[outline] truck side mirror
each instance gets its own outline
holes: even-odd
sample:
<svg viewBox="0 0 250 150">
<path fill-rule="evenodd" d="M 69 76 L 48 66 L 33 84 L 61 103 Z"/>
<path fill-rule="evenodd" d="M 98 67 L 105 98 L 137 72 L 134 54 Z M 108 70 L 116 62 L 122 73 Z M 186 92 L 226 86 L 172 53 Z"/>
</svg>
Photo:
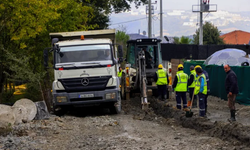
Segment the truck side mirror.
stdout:
<svg viewBox="0 0 250 150">
<path fill-rule="evenodd" d="M 44 63 L 44 67 L 47 68 L 48 66 L 48 49 L 46 49 L 43 51 Z"/>
<path fill-rule="evenodd" d="M 124 62 L 123 61 L 123 50 L 121 45 L 118 45 L 118 54 L 119 62 L 118 63 Z"/>
</svg>

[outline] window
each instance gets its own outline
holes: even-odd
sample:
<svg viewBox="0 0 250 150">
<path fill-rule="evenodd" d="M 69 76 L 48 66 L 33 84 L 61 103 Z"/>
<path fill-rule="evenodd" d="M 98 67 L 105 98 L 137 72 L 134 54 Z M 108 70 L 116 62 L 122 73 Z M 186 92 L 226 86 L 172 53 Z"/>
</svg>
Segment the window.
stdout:
<svg viewBox="0 0 250 150">
<path fill-rule="evenodd" d="M 131 67 L 134 68 L 135 68 L 135 45 L 133 44 L 129 44 L 127 51 L 127 60 L 129 63 L 130 65 L 131 63 Z"/>
<path fill-rule="evenodd" d="M 92 45 L 78 46 L 74 46 L 60 47 L 60 53 L 56 53 L 56 63 L 61 63 L 76 62 L 95 61 L 101 61 L 108 60 L 112 60 L 111 53 L 110 45 L 106 44 L 108 45 Z"/>
</svg>

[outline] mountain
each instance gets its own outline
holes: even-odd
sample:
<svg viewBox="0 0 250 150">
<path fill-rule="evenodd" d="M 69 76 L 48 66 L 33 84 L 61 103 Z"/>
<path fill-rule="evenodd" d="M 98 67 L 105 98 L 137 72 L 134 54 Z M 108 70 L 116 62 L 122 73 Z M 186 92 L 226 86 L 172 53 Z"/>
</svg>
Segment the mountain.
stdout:
<svg viewBox="0 0 250 150">
<path fill-rule="evenodd" d="M 183 10 L 163 10 L 164 14 L 163 15 L 163 29 L 164 35 L 168 36 L 172 36 L 193 35 L 199 26 L 199 17 L 198 13 L 194 13 L 190 10 L 191 11 Z M 239 12 L 217 11 L 218 12 L 204 13 L 203 16 L 204 21 L 208 21 L 213 23 L 223 33 L 227 33 L 236 30 L 242 30 L 250 33 L 250 18 L 249 16 L 250 12 Z M 136 33 L 146 31 L 147 33 L 148 22 L 146 16 L 145 11 L 141 10 L 133 11 L 117 14 L 112 14 L 110 17 L 111 21 L 110 24 L 110 28 L 114 28 L 125 27 L 128 33 Z M 159 37 L 159 31 L 160 27 L 159 22 L 159 12 L 155 11 L 155 14 L 153 15 L 152 30 L 152 34 Z"/>
</svg>

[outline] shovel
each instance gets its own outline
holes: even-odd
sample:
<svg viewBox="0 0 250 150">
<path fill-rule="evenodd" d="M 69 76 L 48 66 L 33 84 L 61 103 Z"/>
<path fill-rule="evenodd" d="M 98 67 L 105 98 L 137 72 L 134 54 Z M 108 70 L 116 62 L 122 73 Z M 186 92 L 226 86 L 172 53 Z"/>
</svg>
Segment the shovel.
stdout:
<svg viewBox="0 0 250 150">
<path fill-rule="evenodd" d="M 186 117 L 190 118 L 191 117 L 193 116 L 193 113 L 191 109 L 192 109 L 192 105 L 194 97 L 195 89 L 194 87 L 194 92 L 193 93 L 191 102 L 190 106 L 190 110 L 188 111 L 186 111 Z"/>
</svg>

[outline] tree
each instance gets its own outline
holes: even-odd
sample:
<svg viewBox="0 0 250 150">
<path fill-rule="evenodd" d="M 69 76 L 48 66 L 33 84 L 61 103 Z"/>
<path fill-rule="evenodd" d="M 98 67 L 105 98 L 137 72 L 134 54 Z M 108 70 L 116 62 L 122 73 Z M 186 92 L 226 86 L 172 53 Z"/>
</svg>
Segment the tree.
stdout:
<svg viewBox="0 0 250 150">
<path fill-rule="evenodd" d="M 192 40 L 188 37 L 182 36 L 180 40 L 180 43 L 183 44 L 191 44 L 192 42 Z"/>
<path fill-rule="evenodd" d="M 125 31 L 119 31 L 119 29 L 116 33 L 116 43 L 121 45 L 123 48 L 123 56 L 126 56 L 127 48 L 126 47 L 126 43 L 129 39 L 129 35 L 127 35 Z"/>
<path fill-rule="evenodd" d="M 129 3 L 134 2 L 138 6 L 147 1 L 145 0 L 99 0 L 34 0 L 1 0 L 0 5 L 0 103 L 1 101 L 1 94 L 3 91 L 3 84 L 7 79 L 13 82 L 18 80 L 30 83 L 42 91 L 43 81 L 45 73 L 42 61 L 43 61 L 43 48 L 51 46 L 50 40 L 48 36 L 50 32 L 62 32 L 86 30 L 108 28 L 109 15 L 112 11 L 116 13 L 130 9 Z M 38 95 L 36 99 L 41 99 Z"/>
<path fill-rule="evenodd" d="M 188 37 L 182 36 L 181 38 L 177 37 L 172 38 L 174 39 L 174 43 L 177 44 L 191 44 L 192 40 Z"/>
<path fill-rule="evenodd" d="M 180 38 L 178 37 L 173 37 L 174 43 L 176 44 L 180 44 Z"/>
<path fill-rule="evenodd" d="M 109 14 L 113 12 L 116 13 L 123 12 L 127 10 L 130 10 L 131 6 L 129 5 L 133 2 L 135 5 L 137 7 L 149 1 L 147 0 L 78 0 L 79 2 L 83 2 L 84 5 L 87 4 L 95 7 L 99 9 L 99 11 L 106 13 L 104 14 Z"/>
<path fill-rule="evenodd" d="M 93 10 L 90 6 L 84 6 L 80 3 L 75 2 L 75 0 L 63 0 L 59 2 L 56 0 L 41 0 L 37 1 L 31 0 L 3 0 L 0 4 L 0 55 L 0 95 L 0 103 L 1 101 L 1 94 L 3 91 L 3 84 L 7 79 L 13 82 L 18 80 L 30 83 L 39 87 L 41 85 L 44 74 L 44 70 L 42 65 L 43 55 L 43 48 L 50 46 L 50 40 L 48 36 L 49 32 L 55 32 L 79 30 L 85 30 L 92 29 L 98 25 L 94 24 L 88 24 L 86 23 L 94 17 Z M 36 98 L 40 100 L 40 97 Z"/>
<path fill-rule="evenodd" d="M 214 44 L 218 45 L 219 44 L 224 44 L 224 42 L 222 38 L 220 38 L 220 35 L 221 31 L 219 31 L 217 27 L 215 27 L 212 23 L 208 22 L 205 22 L 204 26 L 203 24 L 203 42 L 205 45 Z M 195 44 L 199 44 L 199 30 L 200 29 L 196 30 L 196 32 L 193 36 L 194 38 L 193 43 Z"/>
</svg>

